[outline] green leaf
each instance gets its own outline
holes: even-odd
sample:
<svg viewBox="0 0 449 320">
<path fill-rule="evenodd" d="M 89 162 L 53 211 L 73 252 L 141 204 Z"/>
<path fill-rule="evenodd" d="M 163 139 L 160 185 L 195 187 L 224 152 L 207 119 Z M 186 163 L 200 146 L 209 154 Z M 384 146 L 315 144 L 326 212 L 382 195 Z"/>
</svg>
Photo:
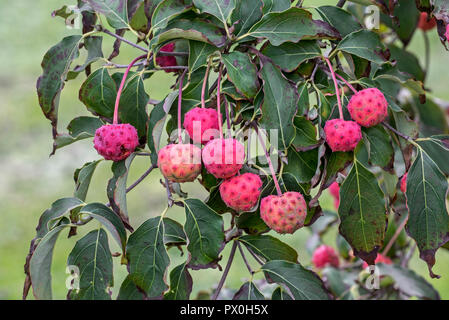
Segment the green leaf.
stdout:
<svg viewBox="0 0 449 320">
<path fill-rule="evenodd" d="M 157 45 L 165 43 L 170 40 L 182 38 L 183 39 L 199 41 L 208 43 L 217 47 L 221 47 L 225 45 L 226 41 L 226 37 L 221 28 L 203 20 L 197 19 L 190 20 L 186 19 L 175 19 L 168 23 L 168 27 L 162 30 L 154 37 L 150 43 L 150 47 L 154 47 Z"/>
<path fill-rule="evenodd" d="M 308 183 L 315 175 L 317 171 L 319 163 L 319 149 L 317 148 L 313 149 L 309 151 L 297 151 L 293 146 L 288 149 L 287 161 L 288 159 L 288 164 L 284 168 L 284 173 L 290 173 L 297 179 L 299 183 Z"/>
<path fill-rule="evenodd" d="M 200 269 L 215 266 L 219 258 L 219 254 L 224 246 L 224 225 L 222 217 L 201 201 L 197 199 L 188 199 L 184 201 L 185 206 L 186 220 L 184 228 L 188 240 L 188 244 L 187 248 L 189 252 L 188 266 L 193 269 Z"/>
<path fill-rule="evenodd" d="M 130 74 L 128 77 L 120 99 L 119 112 L 119 118 L 122 123 L 129 123 L 137 129 L 139 137 L 145 137 L 148 118 L 146 107 L 148 103 L 149 97 L 145 91 L 142 75 L 136 73 Z"/>
<path fill-rule="evenodd" d="M 269 231 L 270 229 L 260 217 L 260 213 L 259 210 L 256 212 L 246 212 L 239 215 L 236 219 L 236 225 L 237 225 L 239 229 L 243 229 L 246 233 L 251 234 L 258 234 Z"/>
<path fill-rule="evenodd" d="M 248 98 L 254 98 L 259 90 L 259 83 L 257 75 L 257 70 L 256 66 L 252 62 L 248 54 L 235 51 L 231 53 L 222 55 L 223 62 L 226 67 L 227 71 L 228 78 L 236 87 L 238 91 L 242 93 Z"/>
<path fill-rule="evenodd" d="M 332 152 L 328 159 L 327 165 L 323 182 L 326 188 L 330 186 L 334 179 L 336 175 L 349 165 L 352 162 L 353 156 L 350 152 Z"/>
<path fill-rule="evenodd" d="M 424 81 L 425 77 L 425 73 L 423 69 L 420 64 L 419 58 L 412 53 L 402 48 L 400 48 L 392 44 L 391 43 L 388 47 L 390 51 L 391 55 L 391 61 L 396 60 L 396 65 L 398 69 L 402 72 L 406 73 L 405 78 L 408 79 L 410 78 L 410 75 L 417 80 Z"/>
<path fill-rule="evenodd" d="M 238 238 L 238 240 L 244 244 L 252 252 L 266 261 L 277 260 L 283 260 L 293 262 L 297 262 L 298 258 L 298 254 L 293 248 L 276 238 L 269 235 L 246 235 Z"/>
<path fill-rule="evenodd" d="M 165 218 L 163 219 L 164 227 L 164 244 L 169 246 L 172 245 L 182 245 L 186 244 L 187 241 L 185 233 L 181 224 L 176 221 L 169 218 Z"/>
<path fill-rule="evenodd" d="M 41 216 L 39 220 L 38 226 L 36 228 L 37 234 L 36 239 L 42 238 L 54 227 L 50 224 L 54 221 L 59 219 L 68 212 L 70 211 L 84 206 L 86 204 L 78 198 L 71 198 L 63 198 L 58 200 L 53 203 L 51 207 L 44 212 Z"/>
<path fill-rule="evenodd" d="M 338 30 L 342 37 L 344 37 L 353 32 L 362 29 L 362 27 L 355 17 L 349 12 L 341 8 L 333 6 L 323 6 L 316 8 L 316 10 L 324 20 L 334 27 L 334 28 Z"/>
<path fill-rule="evenodd" d="M 272 296 L 272 300 L 293 300 L 291 296 L 281 287 L 277 287 L 273 292 Z"/>
<path fill-rule="evenodd" d="M 323 271 L 323 275 L 326 279 L 326 284 L 327 282 L 328 287 L 338 300 L 352 300 L 352 296 L 350 288 L 357 280 L 357 274 L 348 272 L 349 271 L 341 270 L 331 267 L 326 267 Z M 376 263 L 376 267 L 378 266 Z"/>
<path fill-rule="evenodd" d="M 84 139 L 91 138 L 95 136 L 95 131 L 104 124 L 99 118 L 93 117 L 82 116 L 73 119 L 69 124 L 67 128 L 69 134 L 58 134 L 54 142 L 54 152 L 58 149 Z"/>
<path fill-rule="evenodd" d="M 148 132 L 147 143 L 151 153 L 151 161 L 153 165 L 156 165 L 158 160 L 158 153 L 160 142 L 161 137 L 167 118 L 167 114 L 164 110 L 164 105 L 165 101 L 162 101 L 153 108 L 151 112 L 149 117 L 148 128 Z"/>
<path fill-rule="evenodd" d="M 294 123 L 296 130 L 296 135 L 293 144 L 296 148 L 305 148 L 309 147 L 316 146 L 318 142 L 317 137 L 317 130 L 314 124 L 309 120 L 304 117 L 294 117 Z"/>
<path fill-rule="evenodd" d="M 54 247 L 57 239 L 60 233 L 67 226 L 66 224 L 68 221 L 63 224 L 57 226 L 46 234 L 39 242 L 32 255 L 29 266 L 30 270 L 30 274 L 34 297 L 38 300 L 52 300 L 51 275 L 51 269 Z"/>
<path fill-rule="evenodd" d="M 108 239 L 106 232 L 102 228 L 92 231 L 78 241 L 69 255 L 67 262 L 67 266 L 76 266 L 79 270 L 79 290 L 70 290 L 70 299 L 79 300 L 111 300 L 108 289 L 113 286 L 113 267 L 112 256 L 109 248 Z"/>
<path fill-rule="evenodd" d="M 390 62 L 386 62 L 381 65 L 376 71 L 373 77 L 373 81 L 374 80 L 380 81 L 384 79 L 396 82 L 402 85 L 412 91 L 417 93 L 419 95 L 425 95 L 426 93 L 424 89 L 421 81 L 416 81 L 410 78 L 409 74 L 402 72 L 398 69 L 398 65 L 394 65 Z"/>
<path fill-rule="evenodd" d="M 139 290 L 131 278 L 131 275 L 128 274 L 124 281 L 123 281 L 119 291 L 119 293 L 117 297 L 117 300 L 145 300 L 146 296 L 141 290 Z"/>
<path fill-rule="evenodd" d="M 399 290 L 409 296 L 424 299 L 440 300 L 439 293 L 423 278 L 417 274 L 412 270 L 403 268 L 397 265 L 391 265 L 381 263 L 375 265 L 379 270 L 380 275 L 384 275 L 389 276 L 394 279 L 396 285 Z"/>
<path fill-rule="evenodd" d="M 102 50 L 102 37 L 96 36 L 90 36 L 84 39 L 84 48 L 88 51 L 88 55 L 84 64 L 80 66 L 76 66 L 72 71 L 69 71 L 67 79 L 71 79 L 75 78 L 79 73 L 83 71 L 90 65 L 95 62 L 104 57 Z"/>
<path fill-rule="evenodd" d="M 296 113 L 299 96 L 295 85 L 291 83 L 282 75 L 281 71 L 270 62 L 265 61 L 260 72 L 263 82 L 264 100 L 261 108 L 263 116 L 260 122 L 261 126 L 267 130 L 273 129 L 278 130 L 278 148 L 282 150 L 287 149 L 292 142 L 295 136 L 295 129 L 293 125 L 293 119 Z"/>
<path fill-rule="evenodd" d="M 275 12 L 284 11 L 290 8 L 291 4 L 292 3 L 288 0 L 263 0 L 264 3 L 263 8 L 263 13 L 264 15 L 270 12 Z"/>
<path fill-rule="evenodd" d="M 354 250 L 354 254 L 364 260 L 369 264 L 374 264 L 377 254 L 377 252 L 382 245 L 385 234 L 387 220 L 384 196 L 373 173 L 372 173 L 361 164 L 358 159 L 355 159 L 352 169 L 340 187 L 340 205 L 338 211 L 341 221 L 339 229 L 340 233 L 349 243 Z"/>
<path fill-rule="evenodd" d="M 432 272 L 432 268 L 435 263 L 435 254 L 439 247 L 446 243 L 449 239 L 449 217 L 446 206 L 446 199 L 448 188 L 448 183 L 446 178 L 432 159 L 422 148 L 418 148 L 416 158 L 408 172 L 406 197 L 409 210 L 409 218 L 406 226 L 406 230 L 409 236 L 413 238 L 416 242 L 420 252 L 420 258 L 424 260 L 428 265 L 431 278 L 439 277 Z"/>
<path fill-rule="evenodd" d="M 310 12 L 300 8 L 294 7 L 282 12 L 272 12 L 267 14 L 249 30 L 248 35 L 259 38 L 266 38 L 270 41 L 272 45 L 278 46 L 285 42 L 297 42 L 303 39 L 312 39 L 323 38 L 334 39 L 339 38 L 338 32 L 325 22 L 313 20 Z"/>
<path fill-rule="evenodd" d="M 170 290 L 165 294 L 164 299 L 171 300 L 189 300 L 192 291 L 192 287 L 193 283 L 192 278 L 187 268 L 186 263 L 184 263 L 174 268 L 170 274 Z"/>
<path fill-rule="evenodd" d="M 437 134 L 445 133 L 445 134 L 449 133 L 449 129 L 448 124 L 446 117 L 445 110 L 442 108 L 431 99 L 427 98 L 425 103 L 423 104 L 420 103 L 419 98 L 415 98 L 415 104 L 418 110 L 420 122 L 419 121 L 420 129 L 424 136 L 429 136 Z"/>
<path fill-rule="evenodd" d="M 336 49 L 342 51 L 355 55 L 362 58 L 379 64 L 383 63 L 386 59 L 385 54 L 386 49 L 383 43 L 382 43 L 378 34 L 371 31 L 365 30 L 361 30 L 349 34 L 339 43 Z"/>
<path fill-rule="evenodd" d="M 78 57 L 79 53 L 79 46 L 82 39 L 80 35 L 67 36 L 60 42 L 51 48 L 46 53 L 41 64 L 43 71 L 42 75 L 38 78 L 36 86 L 40 105 L 45 117 L 50 120 L 55 131 L 57 128 L 57 117 L 60 93 L 62 90 L 72 61 Z"/>
<path fill-rule="evenodd" d="M 364 138 L 369 151 L 371 164 L 381 167 L 385 167 L 390 164 L 393 160 L 394 152 L 390 139 L 389 135 L 382 126 L 378 125 L 373 127 L 367 128 L 363 128 Z"/>
<path fill-rule="evenodd" d="M 165 281 L 167 271 L 170 261 L 163 242 L 164 232 L 164 226 L 162 217 L 156 217 L 148 220 L 141 225 L 135 232 L 130 235 L 126 250 L 126 257 L 127 255 L 130 276 L 133 282 L 151 298 L 161 297 L 168 287 Z"/>
<path fill-rule="evenodd" d="M 300 264 L 279 260 L 273 260 L 268 262 L 262 267 L 267 281 L 271 283 L 275 282 L 286 286 L 295 300 L 329 300 L 329 295 L 325 288 L 323 283 L 319 277 L 313 272 L 304 268 Z"/>
<path fill-rule="evenodd" d="M 238 36 L 245 33 L 258 21 L 262 18 L 262 10 L 263 4 L 262 0 L 248 0 L 244 1 L 237 1 L 236 6 L 231 15 L 231 19 L 235 30 L 234 33 Z"/>
<path fill-rule="evenodd" d="M 429 156 L 437 165 L 442 172 L 446 175 L 449 175 L 449 164 L 447 160 L 449 157 L 449 146 L 448 144 L 449 140 L 449 136 L 445 135 L 439 135 L 426 138 L 421 138 L 416 141 Z"/>
<path fill-rule="evenodd" d="M 110 209 L 102 203 L 91 203 L 86 205 L 80 210 L 80 214 L 86 214 L 95 219 L 99 221 L 110 233 L 119 246 L 121 247 L 123 252 L 125 251 L 126 241 L 127 237 L 125 228 L 122 222 L 118 216 Z"/>
<path fill-rule="evenodd" d="M 128 23 L 128 19 L 127 0 L 82 0 L 87 2 L 91 5 L 94 10 L 105 15 L 110 26 L 116 29 L 125 29 L 129 27 Z"/>
<path fill-rule="evenodd" d="M 420 13 L 417 9 L 416 3 L 412 1 L 406 0 L 399 0 L 397 5 L 395 7 L 393 13 L 391 17 L 385 14 L 381 14 L 381 21 L 394 30 L 397 35 L 402 42 L 404 46 L 407 46 L 414 34 L 417 29 L 418 20 L 419 20 Z M 394 19 L 392 18 L 394 15 Z"/>
<path fill-rule="evenodd" d="M 82 85 L 79 92 L 79 99 L 86 105 L 87 109 L 95 115 L 97 115 L 112 119 L 114 111 L 114 107 L 117 93 L 117 87 L 114 81 L 110 75 L 107 68 L 99 68 L 89 75 Z"/>
<path fill-rule="evenodd" d="M 158 5 L 153 14 L 151 21 L 153 30 L 157 31 L 156 30 L 161 28 L 165 28 L 170 20 L 184 12 L 188 10 L 193 6 L 191 0 L 164 0 Z"/>
<path fill-rule="evenodd" d="M 216 47 L 205 42 L 195 41 L 189 41 L 190 51 L 188 64 L 189 66 L 189 72 L 192 73 L 198 69 L 202 67 L 207 65 L 209 57 L 218 49 Z"/>
<path fill-rule="evenodd" d="M 250 282 L 245 282 L 235 294 L 233 298 L 233 300 L 265 300 L 264 296 L 255 285 L 252 281 L 248 281 Z"/>
<path fill-rule="evenodd" d="M 98 161 L 88 162 L 82 167 L 76 170 L 74 175 L 75 185 L 75 189 L 74 196 L 80 200 L 85 201 L 90 183 L 94 172 L 97 166 L 102 160 L 96 160 Z"/>
<path fill-rule="evenodd" d="M 224 23 L 226 23 L 228 18 L 235 6 L 235 0 L 193 0 L 194 5 L 202 12 L 205 12 L 211 14 L 217 18 Z"/>
<path fill-rule="evenodd" d="M 113 173 L 113 177 L 108 181 L 107 190 L 107 195 L 112 208 L 119 216 L 125 225 L 125 226 L 129 226 L 129 218 L 127 208 L 127 200 L 126 196 L 127 182 L 128 175 L 131 164 L 135 157 L 135 154 L 131 154 L 129 157 L 124 160 L 112 163 L 111 169 Z"/>
<path fill-rule="evenodd" d="M 274 46 L 270 44 L 262 51 L 262 53 L 272 59 L 273 63 L 280 67 L 284 71 L 291 72 L 298 68 L 300 64 L 307 60 L 321 56 L 321 51 L 316 41 L 314 40 L 304 40 L 297 43 L 289 43 L 291 42 L 284 43 L 279 46 Z"/>
</svg>

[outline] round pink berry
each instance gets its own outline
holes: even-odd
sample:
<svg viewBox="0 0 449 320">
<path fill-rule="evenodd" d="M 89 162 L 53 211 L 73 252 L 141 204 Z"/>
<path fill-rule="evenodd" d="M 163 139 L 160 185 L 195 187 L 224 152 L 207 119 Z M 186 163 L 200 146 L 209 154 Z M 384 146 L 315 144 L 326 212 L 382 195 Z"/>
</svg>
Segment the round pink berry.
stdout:
<svg viewBox="0 0 449 320">
<path fill-rule="evenodd" d="M 326 122 L 324 129 L 326 137 L 326 142 L 334 152 L 340 151 L 345 152 L 354 150 L 358 143 L 362 139 L 361 128 L 357 123 L 353 121 L 347 121 L 340 119 L 333 119 Z"/>
<path fill-rule="evenodd" d="M 218 114 L 215 109 L 207 108 L 203 108 L 197 107 L 192 109 L 185 114 L 183 125 L 189 135 L 195 143 L 201 143 L 205 144 L 211 140 L 217 138 L 219 135 L 219 127 Z"/>
<path fill-rule="evenodd" d="M 236 140 L 231 138 L 226 139 L 216 139 L 212 140 L 203 148 L 202 155 L 203 162 L 207 171 L 216 177 L 224 179 L 229 178 L 237 174 L 244 164 L 245 156 L 244 146 Z"/>
<path fill-rule="evenodd" d="M 256 206 L 260 195 L 260 189 L 262 186 L 262 181 L 258 175 L 251 173 L 245 173 L 241 175 L 235 176 L 222 182 L 219 188 L 221 197 L 227 206 L 237 211 L 248 211 Z"/>
<path fill-rule="evenodd" d="M 171 181 L 181 183 L 194 181 L 201 171 L 201 149 L 194 145 L 190 144 L 170 144 L 161 149 L 158 154 L 158 166 L 164 176 Z"/>
<path fill-rule="evenodd" d="M 337 254 L 333 248 L 329 246 L 325 245 L 320 245 L 314 252 L 312 258 L 312 262 L 316 268 L 323 268 L 327 266 L 330 266 L 338 268 L 339 266 L 339 259 Z"/>
<path fill-rule="evenodd" d="M 376 88 L 369 88 L 360 91 L 353 95 L 350 100 L 348 104 L 348 110 L 350 114 L 352 119 L 360 125 L 364 127 L 369 127 L 377 125 L 381 122 L 387 117 L 388 113 L 387 109 L 388 107 L 388 103 L 384 95 L 381 91 Z"/>
<path fill-rule="evenodd" d="M 107 160 L 119 161 L 127 158 L 130 154 L 134 152 L 135 148 L 139 145 L 139 141 L 137 131 L 131 124 L 115 124 L 109 125 L 109 124 L 101 127 L 96 130 L 93 142 L 95 150 Z"/>
</svg>

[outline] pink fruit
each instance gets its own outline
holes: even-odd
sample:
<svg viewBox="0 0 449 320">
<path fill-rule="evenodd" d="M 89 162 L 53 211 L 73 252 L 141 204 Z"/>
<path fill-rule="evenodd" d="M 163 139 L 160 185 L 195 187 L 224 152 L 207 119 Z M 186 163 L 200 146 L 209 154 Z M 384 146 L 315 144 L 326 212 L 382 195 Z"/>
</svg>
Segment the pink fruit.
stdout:
<svg viewBox="0 0 449 320">
<path fill-rule="evenodd" d="M 177 66 L 177 62 L 175 56 L 165 56 L 157 55 L 156 60 L 157 65 L 158 65 L 162 67 L 166 67 Z M 175 44 L 174 43 L 170 43 L 165 45 L 159 50 L 163 51 L 168 52 L 173 52 L 175 48 Z M 175 72 L 178 70 L 176 69 L 165 69 L 164 71 L 168 73 Z"/>
<path fill-rule="evenodd" d="M 392 260 L 388 257 L 385 256 L 381 254 L 378 254 L 375 261 L 375 264 L 380 263 L 388 264 L 392 264 Z M 368 265 L 365 261 L 363 264 L 363 269 L 364 269 L 369 266 Z"/>
<path fill-rule="evenodd" d="M 407 181 L 407 177 L 408 173 L 409 172 L 405 173 L 401 179 L 400 184 L 400 189 L 404 194 L 406 193 Z"/>
<path fill-rule="evenodd" d="M 95 150 L 107 160 L 119 161 L 127 158 L 132 153 L 139 144 L 137 130 L 131 124 L 114 124 L 110 125 L 104 125 L 96 130 L 93 142 Z"/>
<path fill-rule="evenodd" d="M 418 28 L 424 31 L 427 31 L 432 29 L 437 26 L 436 19 L 432 17 L 429 21 L 428 16 L 429 15 L 425 12 L 421 12 L 418 24 Z"/>
<path fill-rule="evenodd" d="M 339 119 L 333 119 L 326 122 L 324 129 L 326 136 L 326 141 L 330 147 L 334 152 L 341 151 L 345 152 L 354 150 L 358 143 L 362 138 L 361 129 L 359 125 L 353 121 L 347 121 Z"/>
<path fill-rule="evenodd" d="M 247 211 L 256 206 L 260 195 L 260 189 L 262 186 L 262 181 L 258 175 L 251 173 L 244 173 L 244 174 L 233 177 L 224 181 L 219 188 L 221 197 L 227 206 L 237 211 Z"/>
<path fill-rule="evenodd" d="M 168 180 L 181 183 L 194 181 L 201 171 L 201 149 L 191 144 L 170 144 L 161 149 L 158 154 L 158 166 L 163 174 Z"/>
<path fill-rule="evenodd" d="M 360 126 L 369 127 L 374 126 L 380 123 L 386 118 L 388 114 L 387 110 L 388 104 L 386 99 L 382 92 L 376 88 L 369 88 L 360 91 L 353 95 L 350 100 L 348 104 L 348 110 L 353 120 L 357 122 Z"/>
<path fill-rule="evenodd" d="M 215 176 L 217 178 L 222 178 L 224 179 L 229 178 L 237 174 L 242 167 L 245 159 L 245 155 L 244 146 L 235 139 L 229 138 L 227 139 L 215 139 L 210 141 L 203 149 L 202 154 L 203 162 L 208 172 Z"/>
<path fill-rule="evenodd" d="M 307 215 L 307 205 L 301 193 L 297 192 L 286 192 L 280 196 L 274 195 L 267 196 L 261 200 L 260 211 L 261 217 L 270 228 L 281 234 L 289 233 L 293 233 L 298 229 L 304 226 L 304 222 Z"/>
<path fill-rule="evenodd" d="M 445 36 L 447 41 L 449 42 L 449 23 L 447 26 L 446 24 L 446 29 Z"/>
<path fill-rule="evenodd" d="M 205 108 L 201 108 L 197 107 L 192 109 L 185 114 L 183 126 L 187 131 L 189 135 L 195 143 L 201 143 L 205 144 L 211 140 L 218 137 L 219 133 L 219 129 L 218 114 L 215 109 Z"/>
<path fill-rule="evenodd" d="M 329 246 L 325 245 L 321 245 L 314 251 L 312 259 L 312 262 L 316 268 L 322 268 L 328 266 L 332 266 L 338 268 L 339 266 L 339 259 L 337 254 L 333 248 Z"/>
<path fill-rule="evenodd" d="M 337 182 L 335 182 L 331 184 L 329 188 L 329 191 L 334 198 L 334 205 L 336 210 L 338 210 L 340 199 L 339 192 L 340 188 Z"/>
</svg>

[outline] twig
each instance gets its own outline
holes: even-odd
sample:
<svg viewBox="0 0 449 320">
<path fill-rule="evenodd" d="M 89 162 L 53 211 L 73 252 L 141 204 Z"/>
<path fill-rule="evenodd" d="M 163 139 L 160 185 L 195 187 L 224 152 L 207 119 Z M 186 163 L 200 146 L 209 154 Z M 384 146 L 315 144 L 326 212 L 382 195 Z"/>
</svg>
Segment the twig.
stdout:
<svg viewBox="0 0 449 320">
<path fill-rule="evenodd" d="M 169 69 L 168 70 L 172 69 L 181 70 L 188 70 L 188 67 L 186 66 L 171 66 L 165 67 L 159 66 L 154 69 L 159 70 L 165 70 Z"/>
<path fill-rule="evenodd" d="M 227 265 L 226 266 L 223 274 L 220 280 L 217 288 L 213 295 L 212 294 L 211 300 L 217 300 L 219 294 L 224 284 L 228 274 L 234 258 L 238 242 L 236 241 L 235 240 L 232 246 Z"/>
<path fill-rule="evenodd" d="M 414 140 L 410 137 L 404 134 L 392 127 L 386 122 L 382 122 L 382 125 L 391 131 L 395 133 L 404 139 L 409 141 L 413 141 Z"/>
<path fill-rule="evenodd" d="M 165 176 L 165 182 L 166 190 L 167 194 L 168 206 L 171 207 L 173 206 L 174 202 L 171 191 L 170 190 L 169 182 L 167 178 Z"/>
<path fill-rule="evenodd" d="M 260 265 L 264 265 L 264 263 L 252 250 L 248 248 L 248 251 L 252 256 Z"/>
<path fill-rule="evenodd" d="M 133 189 L 145 179 L 152 171 L 156 166 L 155 165 L 151 165 L 149 169 L 143 173 L 141 177 L 139 178 L 131 185 L 126 189 L 126 193 L 130 192 Z"/>
<path fill-rule="evenodd" d="M 342 81 L 355 93 L 359 92 L 345 79 L 337 73 L 336 72 L 336 76 Z"/>
<path fill-rule="evenodd" d="M 422 31 L 423 33 L 425 48 L 425 65 L 424 78 L 426 78 L 428 74 L 430 63 L 430 45 L 429 38 L 426 31 Z"/>
<path fill-rule="evenodd" d="M 402 222 L 398 228 L 396 230 L 393 236 L 385 247 L 382 253 L 382 255 L 387 255 L 394 243 L 397 239 L 401 232 L 405 226 L 408 220 L 408 217 L 406 217 Z"/>
<path fill-rule="evenodd" d="M 339 0 L 338 4 L 337 2 L 337 7 L 341 8 L 345 5 L 346 1 L 347 0 Z"/>
<path fill-rule="evenodd" d="M 336 79 L 335 73 L 333 69 L 332 65 L 329 59 L 328 58 L 324 58 L 327 63 L 329 67 L 332 77 L 334 84 L 337 97 L 338 109 L 339 109 L 340 119 L 344 120 L 343 113 L 342 104 L 339 91 L 338 84 L 337 80 Z"/>
<path fill-rule="evenodd" d="M 240 253 L 245 264 L 250 274 L 252 275 L 254 272 L 251 267 L 243 251 L 241 244 L 238 242 L 237 241 L 239 252 L 240 250 Z"/>
<path fill-rule="evenodd" d="M 189 54 L 190 53 L 184 52 L 172 52 L 164 51 L 160 51 L 159 50 L 158 55 L 165 56 L 188 56 Z"/>
<path fill-rule="evenodd" d="M 417 246 L 417 245 L 415 242 L 410 249 L 409 253 L 406 255 L 401 263 L 401 266 L 405 268 L 406 267 L 407 267 L 411 258 L 412 258 Z"/>
<path fill-rule="evenodd" d="M 101 27 L 100 31 L 102 31 L 102 32 L 112 36 L 136 48 L 138 48 L 138 49 L 148 53 L 150 51 L 145 48 L 134 43 L 116 34 L 111 32 L 108 30 Z"/>
</svg>

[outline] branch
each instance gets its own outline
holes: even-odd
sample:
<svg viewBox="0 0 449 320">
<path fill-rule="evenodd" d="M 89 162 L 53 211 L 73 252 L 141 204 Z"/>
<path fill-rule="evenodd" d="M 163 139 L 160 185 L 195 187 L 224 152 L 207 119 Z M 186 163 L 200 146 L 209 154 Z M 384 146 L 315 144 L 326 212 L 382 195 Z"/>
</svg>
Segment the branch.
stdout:
<svg viewBox="0 0 449 320">
<path fill-rule="evenodd" d="M 406 217 L 402 222 L 398 228 L 396 230 L 394 234 L 388 243 L 385 247 L 382 253 L 382 255 L 386 256 L 389 251 L 398 237 L 405 226 L 408 220 L 408 217 Z"/>
<path fill-rule="evenodd" d="M 337 2 L 337 7 L 341 8 L 345 5 L 346 1 L 347 0 L 339 0 L 338 4 Z"/>
<path fill-rule="evenodd" d="M 404 134 L 392 127 L 386 122 L 382 122 L 382 125 L 386 128 L 398 135 L 404 139 L 409 141 L 413 141 L 414 140 L 410 137 Z"/>
<path fill-rule="evenodd" d="M 100 26 L 100 31 L 118 39 L 138 49 L 148 53 L 149 51 L 145 48 L 134 43 L 106 29 Z"/>
<path fill-rule="evenodd" d="M 145 179 L 152 171 L 152 170 L 157 167 L 155 165 L 151 165 L 149 169 L 145 172 L 144 172 L 142 176 L 135 181 L 135 182 L 126 189 L 126 193 L 130 192 L 133 189 Z"/>
<path fill-rule="evenodd" d="M 237 246 L 238 243 L 235 240 L 232 247 L 230 253 L 228 262 L 226 266 L 223 274 L 219 282 L 218 286 L 216 290 L 211 298 L 211 300 L 217 300 L 219 294 L 224 284 L 228 274 L 234 258 Z"/>
<path fill-rule="evenodd" d="M 245 264 L 250 274 L 252 275 L 254 272 L 251 267 L 245 255 L 241 245 L 240 242 L 237 242 L 239 251 L 240 251 L 240 253 Z"/>
</svg>

